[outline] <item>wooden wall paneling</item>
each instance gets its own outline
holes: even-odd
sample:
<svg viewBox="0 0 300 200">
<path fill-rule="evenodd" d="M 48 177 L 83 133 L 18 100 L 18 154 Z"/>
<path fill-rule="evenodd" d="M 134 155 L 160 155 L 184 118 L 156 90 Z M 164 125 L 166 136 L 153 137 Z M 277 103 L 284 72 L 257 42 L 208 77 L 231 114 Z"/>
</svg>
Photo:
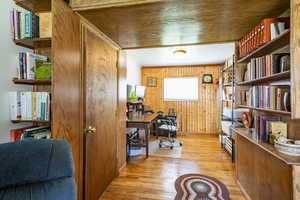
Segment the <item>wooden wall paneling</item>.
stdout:
<svg viewBox="0 0 300 200">
<path fill-rule="evenodd" d="M 300 0 L 291 0 L 291 77 L 292 85 L 291 83 L 292 111 L 292 118 L 295 119 L 299 119 L 300 117 L 300 76 L 299 78 L 300 72 L 300 56 L 299 58 L 300 50 L 300 26 L 299 22 L 300 14 Z"/>
<path fill-rule="evenodd" d="M 118 121 L 117 134 L 118 146 L 117 144 L 118 150 L 118 157 L 117 155 L 118 161 L 118 169 L 121 170 L 126 164 L 126 108 L 127 96 L 126 89 L 127 91 L 126 80 L 126 73 L 127 69 L 126 60 L 126 52 L 124 51 L 119 51 L 118 58 Z"/>
<path fill-rule="evenodd" d="M 78 9 L 82 6 L 83 9 L 90 9 L 80 11 L 81 14 L 94 24 L 108 36 L 123 48 L 140 48 L 188 44 L 199 44 L 223 42 L 232 42 L 240 39 L 243 35 L 260 22 L 264 18 L 277 16 L 289 7 L 289 0 L 274 0 L 270 1 L 252 0 L 250 4 L 248 1 L 234 0 L 221 1 L 217 0 L 184 0 L 177 0 L 156 2 L 156 0 L 140 0 L 136 1 L 130 0 L 130 4 L 138 4 L 129 6 L 117 6 L 125 2 L 129 2 L 129 0 L 73 0 L 73 3 L 77 2 L 74 9 Z M 108 8 L 94 9 L 101 3 Z M 146 1 L 153 2 L 146 4 L 139 4 Z M 106 23 L 109 18 L 110 23 Z M 112 2 L 109 6 L 108 2 Z"/>
<path fill-rule="evenodd" d="M 202 75 L 212 73 L 214 78 L 218 78 L 220 76 L 219 72 L 220 64 L 215 65 L 205 65 L 187 66 L 147 67 L 143 67 L 141 72 L 142 76 L 142 84 L 146 86 L 147 77 L 157 77 L 157 87 L 147 87 L 145 100 L 145 104 L 151 106 L 156 111 L 161 110 L 166 113 L 168 112 L 168 108 L 173 107 L 180 117 L 180 131 L 187 133 L 217 134 L 220 132 L 220 108 L 218 104 L 218 97 L 219 89 L 218 85 L 212 84 L 202 84 Z M 196 76 L 199 80 L 199 101 L 163 101 L 163 81 L 165 77 L 179 77 L 182 76 Z"/>
<path fill-rule="evenodd" d="M 52 3 L 53 25 L 52 48 L 52 64 L 53 68 L 52 83 L 52 132 L 53 138 L 66 140 L 72 145 L 73 156 L 75 167 L 75 178 L 77 185 L 77 199 L 82 199 L 82 184 L 83 164 L 83 132 L 80 124 L 81 120 L 80 116 L 81 94 L 80 96 L 81 74 L 81 62 L 80 58 L 81 54 L 80 45 L 80 25 L 78 16 L 74 14 L 72 10 L 67 6 L 63 0 L 53 0 Z"/>
</svg>

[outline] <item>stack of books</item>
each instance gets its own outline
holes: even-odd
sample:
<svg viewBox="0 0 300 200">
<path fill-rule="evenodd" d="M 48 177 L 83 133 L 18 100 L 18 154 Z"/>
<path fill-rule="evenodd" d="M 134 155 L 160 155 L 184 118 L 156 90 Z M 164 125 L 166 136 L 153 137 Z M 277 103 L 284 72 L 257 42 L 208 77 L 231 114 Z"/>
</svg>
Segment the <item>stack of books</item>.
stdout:
<svg viewBox="0 0 300 200">
<path fill-rule="evenodd" d="M 280 110 L 290 112 L 291 108 L 290 101 L 290 90 L 288 87 L 266 86 L 253 86 L 247 91 L 245 91 L 245 97 L 244 97 L 246 105 L 252 107 L 259 108 L 276 110 Z"/>
<path fill-rule="evenodd" d="M 50 96 L 48 92 L 31 92 L 25 91 L 27 92 L 10 92 L 9 94 L 10 108 L 10 116 L 11 120 L 34 120 L 49 121 L 50 117 Z"/>
<path fill-rule="evenodd" d="M 282 53 L 283 54 L 271 54 L 256 58 L 251 59 L 251 60 L 247 65 L 247 66 L 244 77 L 244 81 L 247 81 L 256 79 L 273 75 L 282 72 L 291 70 L 290 69 L 290 56 L 287 52 L 286 54 Z"/>
<path fill-rule="evenodd" d="M 40 17 L 36 15 L 31 12 L 26 10 L 22 11 L 19 11 L 15 9 L 13 9 L 10 13 L 10 18 L 11 34 L 13 39 L 15 40 L 29 38 L 36 38 L 40 37 L 39 25 Z"/>
<path fill-rule="evenodd" d="M 45 56 L 32 53 L 28 52 L 20 52 L 18 56 L 18 68 L 17 66 L 18 78 L 21 79 L 34 80 L 35 78 L 35 73 L 38 67 L 39 67 L 46 62 L 47 62 L 48 58 Z"/>
<path fill-rule="evenodd" d="M 10 130 L 10 141 L 13 142 L 23 139 L 29 138 L 40 139 L 49 139 L 51 136 L 51 131 L 49 126 L 29 126 L 31 127 L 27 127 L 16 129 Z"/>
<path fill-rule="evenodd" d="M 267 143 L 269 143 L 270 139 L 271 125 L 272 122 L 280 122 L 281 118 L 278 116 L 259 115 L 255 115 L 254 118 L 254 122 L 255 130 L 258 134 L 259 135 L 259 139 Z"/>
<path fill-rule="evenodd" d="M 240 58 L 241 58 L 247 55 L 258 48 L 262 45 L 276 38 L 277 37 L 290 27 L 290 22 L 289 18 L 268 18 L 263 20 L 262 21 L 262 22 L 255 27 L 255 28 L 239 41 L 239 46 Z"/>
</svg>

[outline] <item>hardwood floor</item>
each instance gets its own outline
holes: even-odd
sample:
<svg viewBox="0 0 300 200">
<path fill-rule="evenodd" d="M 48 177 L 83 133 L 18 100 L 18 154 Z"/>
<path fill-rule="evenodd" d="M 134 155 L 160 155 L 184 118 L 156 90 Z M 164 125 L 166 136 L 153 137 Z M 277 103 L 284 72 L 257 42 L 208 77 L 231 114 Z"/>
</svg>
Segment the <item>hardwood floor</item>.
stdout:
<svg viewBox="0 0 300 200">
<path fill-rule="evenodd" d="M 119 177 L 114 180 L 102 197 L 101 200 L 167 200 L 173 200 L 176 194 L 176 191 L 174 185 L 176 178 L 187 173 L 199 173 L 214 177 L 218 179 L 224 183 L 230 191 L 231 200 L 243 200 L 245 199 L 235 181 L 234 174 L 234 166 L 231 162 L 229 155 L 220 148 L 219 142 L 217 137 L 211 136 L 188 135 L 177 138 L 183 142 L 182 153 L 181 158 L 177 158 L 157 157 L 151 156 L 146 160 L 142 159 L 129 162 L 125 169 L 121 172 Z"/>
</svg>

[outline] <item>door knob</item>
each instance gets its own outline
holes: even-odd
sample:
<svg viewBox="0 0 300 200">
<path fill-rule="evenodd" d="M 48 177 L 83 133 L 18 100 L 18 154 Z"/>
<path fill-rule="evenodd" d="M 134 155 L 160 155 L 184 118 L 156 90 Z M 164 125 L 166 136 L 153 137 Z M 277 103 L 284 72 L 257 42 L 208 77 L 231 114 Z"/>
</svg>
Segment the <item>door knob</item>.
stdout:
<svg viewBox="0 0 300 200">
<path fill-rule="evenodd" d="M 94 127 L 89 126 L 89 127 L 85 129 L 85 132 L 88 133 L 95 133 L 96 132 L 96 128 Z"/>
</svg>

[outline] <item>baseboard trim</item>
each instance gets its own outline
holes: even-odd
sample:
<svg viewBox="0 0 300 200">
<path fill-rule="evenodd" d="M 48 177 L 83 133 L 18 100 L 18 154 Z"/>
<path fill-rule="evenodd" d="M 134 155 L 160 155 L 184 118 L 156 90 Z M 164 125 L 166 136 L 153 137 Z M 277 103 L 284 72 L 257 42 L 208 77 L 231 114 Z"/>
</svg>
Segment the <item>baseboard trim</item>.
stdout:
<svg viewBox="0 0 300 200">
<path fill-rule="evenodd" d="M 198 133 L 184 132 L 177 132 L 178 137 L 179 136 L 192 135 L 196 135 L 211 136 L 219 136 L 219 133 Z"/>
<path fill-rule="evenodd" d="M 127 164 L 127 162 L 125 162 L 119 169 L 119 173 L 121 173 L 125 168 Z"/>
<path fill-rule="evenodd" d="M 252 200 L 249 196 L 246 191 L 237 179 L 236 182 L 240 189 L 242 193 L 247 200 Z"/>
</svg>

